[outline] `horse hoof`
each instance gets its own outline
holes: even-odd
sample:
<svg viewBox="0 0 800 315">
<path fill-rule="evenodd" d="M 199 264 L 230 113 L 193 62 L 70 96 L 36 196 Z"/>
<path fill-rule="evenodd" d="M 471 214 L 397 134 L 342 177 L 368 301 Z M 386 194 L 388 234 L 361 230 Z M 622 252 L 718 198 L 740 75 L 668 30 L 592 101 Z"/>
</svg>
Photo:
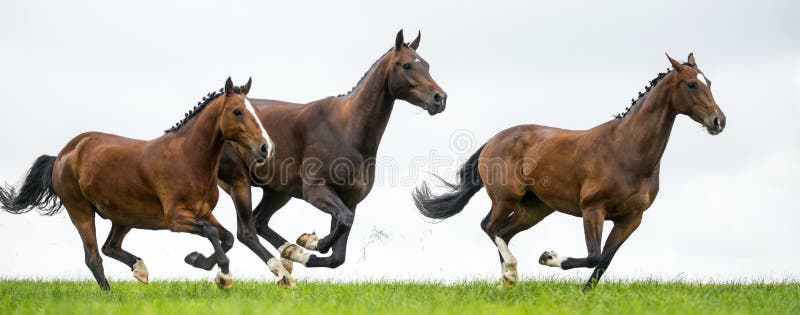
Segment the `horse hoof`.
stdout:
<svg viewBox="0 0 800 315">
<path fill-rule="evenodd" d="M 221 272 L 219 272 L 216 277 L 215 282 L 218 287 L 219 288 L 223 290 L 229 290 L 233 285 L 233 278 L 231 274 L 225 274 Z"/>
<path fill-rule="evenodd" d="M 294 280 L 290 277 L 285 276 L 278 280 L 277 283 L 278 287 L 284 289 L 294 289 L 296 288 L 296 284 Z"/>
<path fill-rule="evenodd" d="M 207 258 L 202 254 L 198 252 L 192 252 L 185 257 L 184 261 L 188 264 L 192 266 L 200 269 L 209 270 L 213 269 L 214 263 L 207 267 Z"/>
<path fill-rule="evenodd" d="M 284 258 L 281 258 L 281 262 L 283 266 L 288 272 L 290 275 L 292 272 L 293 268 L 293 264 L 294 262 L 292 260 Z"/>
<path fill-rule="evenodd" d="M 554 267 L 561 267 L 561 264 L 564 259 L 558 255 L 555 251 L 546 251 L 541 255 L 539 259 L 539 263 L 542 265 Z"/>
<path fill-rule="evenodd" d="M 133 276 L 139 281 L 146 284 L 150 282 L 148 279 L 149 275 L 148 271 L 142 260 L 137 260 L 133 267 Z"/>
<path fill-rule="evenodd" d="M 319 240 L 318 236 L 313 231 L 311 234 L 305 233 L 300 236 L 297 240 L 296 243 L 302 247 L 309 250 L 317 250 L 317 244 Z"/>
<path fill-rule="evenodd" d="M 507 278 L 506 275 L 502 275 L 500 279 L 503 286 L 508 287 L 514 286 L 515 285 L 517 281 L 514 279 Z"/>
</svg>

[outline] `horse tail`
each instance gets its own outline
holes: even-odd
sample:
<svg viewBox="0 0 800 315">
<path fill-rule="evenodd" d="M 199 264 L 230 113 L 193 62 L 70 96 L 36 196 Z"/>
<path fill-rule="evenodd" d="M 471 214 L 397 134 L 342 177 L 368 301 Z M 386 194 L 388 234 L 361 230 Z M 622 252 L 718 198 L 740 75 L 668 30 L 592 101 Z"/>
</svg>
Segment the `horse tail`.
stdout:
<svg viewBox="0 0 800 315">
<path fill-rule="evenodd" d="M 480 154 L 485 145 L 479 148 L 462 166 L 458 173 L 458 178 L 456 183 L 451 183 L 434 174 L 450 191 L 436 196 L 431 190 L 425 181 L 417 188 L 412 193 L 416 206 L 423 215 L 430 218 L 439 219 L 446 219 L 462 211 L 472 196 L 476 193 L 484 186 L 478 171 L 478 162 Z"/>
<path fill-rule="evenodd" d="M 3 187 L 0 187 L 0 207 L 7 212 L 17 214 L 28 212 L 34 208 L 38 208 L 41 215 L 55 215 L 61 208 L 61 203 L 53 189 L 52 174 L 56 158 L 55 156 L 41 155 L 33 164 L 27 174 L 20 190 L 17 192 L 15 187 L 7 184 Z"/>
</svg>

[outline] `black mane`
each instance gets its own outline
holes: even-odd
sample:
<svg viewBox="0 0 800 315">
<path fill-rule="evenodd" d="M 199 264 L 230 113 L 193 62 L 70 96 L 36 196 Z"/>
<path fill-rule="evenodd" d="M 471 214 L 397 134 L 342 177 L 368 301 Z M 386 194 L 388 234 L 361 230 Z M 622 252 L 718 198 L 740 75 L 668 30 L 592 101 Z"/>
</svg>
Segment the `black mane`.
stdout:
<svg viewBox="0 0 800 315">
<path fill-rule="evenodd" d="M 178 130 L 185 124 L 190 120 L 201 112 L 211 101 L 215 99 L 224 93 L 224 87 L 216 91 L 211 92 L 204 96 L 200 102 L 185 114 L 184 118 L 177 123 L 173 126 L 165 131 L 165 133 L 173 132 Z M 241 88 L 237 86 L 238 87 L 234 87 L 234 93 L 241 93 Z"/>
<path fill-rule="evenodd" d="M 667 69 L 667 72 L 657 74 L 657 77 L 649 81 L 649 85 L 645 86 L 644 92 L 639 91 L 637 98 L 631 100 L 631 105 L 625 108 L 625 111 L 616 115 L 615 114 L 615 119 L 621 119 L 625 117 L 635 106 L 641 103 L 648 94 L 652 88 L 656 86 L 672 69 Z"/>
</svg>

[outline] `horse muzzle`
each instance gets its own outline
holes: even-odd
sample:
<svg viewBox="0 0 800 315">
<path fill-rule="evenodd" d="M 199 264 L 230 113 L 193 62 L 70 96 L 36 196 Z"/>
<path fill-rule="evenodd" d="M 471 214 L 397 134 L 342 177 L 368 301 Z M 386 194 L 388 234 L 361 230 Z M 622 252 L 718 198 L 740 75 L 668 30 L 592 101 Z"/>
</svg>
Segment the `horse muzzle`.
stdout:
<svg viewBox="0 0 800 315">
<path fill-rule="evenodd" d="M 710 120 L 710 122 L 706 123 L 705 126 L 709 134 L 713 135 L 717 135 L 721 133 L 724 129 L 725 128 L 726 120 L 725 116 L 721 115 L 717 115 L 715 114 Z"/>
<path fill-rule="evenodd" d="M 435 91 L 431 101 L 427 102 L 427 109 L 428 113 L 432 116 L 437 114 L 443 112 L 446 106 L 447 94 L 443 92 Z"/>
<path fill-rule="evenodd" d="M 253 151 L 254 155 L 254 159 L 256 163 L 260 165 L 265 163 L 269 159 L 274 158 L 274 146 L 270 143 L 262 143 L 258 148 L 258 149 Z"/>
</svg>

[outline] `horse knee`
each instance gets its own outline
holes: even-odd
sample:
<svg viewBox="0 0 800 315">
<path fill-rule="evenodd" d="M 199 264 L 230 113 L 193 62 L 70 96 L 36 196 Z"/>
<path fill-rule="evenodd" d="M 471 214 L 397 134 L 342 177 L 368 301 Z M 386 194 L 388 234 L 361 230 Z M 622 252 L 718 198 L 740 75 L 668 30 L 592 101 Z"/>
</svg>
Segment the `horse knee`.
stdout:
<svg viewBox="0 0 800 315">
<path fill-rule="evenodd" d="M 252 231 L 241 229 L 237 232 L 237 239 L 244 244 L 251 244 L 255 241 L 257 237 L 255 233 Z"/>
<path fill-rule="evenodd" d="M 234 242 L 234 238 L 232 234 L 228 231 L 224 231 L 223 238 L 221 239 L 222 247 L 227 250 L 228 250 L 233 247 Z"/>
</svg>

